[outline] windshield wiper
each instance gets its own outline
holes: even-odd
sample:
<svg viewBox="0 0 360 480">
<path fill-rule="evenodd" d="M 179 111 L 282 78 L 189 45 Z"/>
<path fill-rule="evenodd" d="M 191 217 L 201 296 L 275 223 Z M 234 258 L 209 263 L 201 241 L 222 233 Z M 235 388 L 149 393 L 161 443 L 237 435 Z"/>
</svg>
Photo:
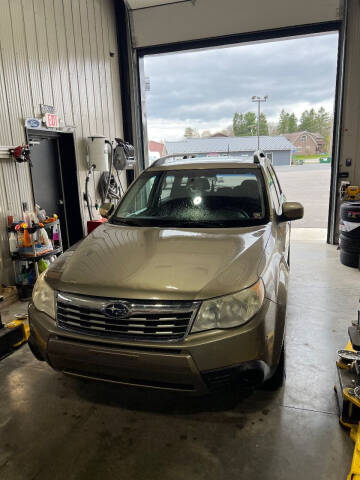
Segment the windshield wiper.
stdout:
<svg viewBox="0 0 360 480">
<path fill-rule="evenodd" d="M 180 222 L 177 226 L 177 227 L 192 228 L 222 228 L 228 226 L 226 223 L 220 222 L 197 222 L 193 221 L 195 222 Z"/>
<path fill-rule="evenodd" d="M 111 218 L 111 223 L 118 225 L 137 226 L 141 226 L 143 225 L 141 221 L 137 221 L 134 219 L 126 219 L 122 218 L 122 219 L 117 218 L 113 218 L 112 220 Z"/>
<path fill-rule="evenodd" d="M 134 226 L 147 227 L 170 228 L 194 228 L 192 229 L 201 228 L 237 228 L 251 225 L 252 224 L 247 222 L 233 221 L 184 221 L 177 220 L 169 221 L 163 220 L 156 218 L 151 219 L 119 218 L 112 218 L 110 222 L 117 225 Z"/>
</svg>

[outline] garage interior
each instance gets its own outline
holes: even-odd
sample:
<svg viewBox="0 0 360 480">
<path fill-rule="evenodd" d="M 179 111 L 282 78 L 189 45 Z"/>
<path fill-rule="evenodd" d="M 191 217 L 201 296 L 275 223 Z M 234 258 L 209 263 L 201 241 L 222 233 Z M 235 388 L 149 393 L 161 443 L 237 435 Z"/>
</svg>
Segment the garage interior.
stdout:
<svg viewBox="0 0 360 480">
<path fill-rule="evenodd" d="M 337 377 L 337 351 L 346 347 L 349 327 L 359 317 L 359 269 L 341 265 L 338 248 L 342 182 L 360 186 L 360 53 L 360 0 L 309 2 L 264 1 L 210 0 L 2 0 L 0 22 L 0 231 L 1 319 L 4 326 L 20 318 L 20 332 L 26 332 L 29 289 L 10 289 L 15 286 L 16 263 L 10 254 L 9 217 L 18 220 L 48 199 L 47 215 L 57 214 L 50 234 L 56 239 L 59 255 L 87 235 L 89 222 L 100 223 L 101 185 L 106 184 L 99 166 L 91 167 L 89 143 L 96 137 L 113 141 L 117 138 L 134 145 L 136 162 L 129 161 L 117 177 L 114 173 L 113 203 L 148 163 L 144 97 L 143 55 L 334 31 L 339 31 L 339 45 L 327 238 L 320 238 L 305 229 L 294 229 L 291 241 L 291 264 L 287 309 L 286 346 L 286 382 L 276 393 L 260 389 L 241 393 L 223 392 L 200 397 L 69 377 L 36 360 L 26 343 L 7 352 L 0 361 L 0 478 L 10 480 L 135 478 L 140 479 L 226 478 L 331 479 L 360 478 L 352 463 L 354 444 L 348 430 L 339 424 L 339 407 L 334 389 Z"/>
</svg>

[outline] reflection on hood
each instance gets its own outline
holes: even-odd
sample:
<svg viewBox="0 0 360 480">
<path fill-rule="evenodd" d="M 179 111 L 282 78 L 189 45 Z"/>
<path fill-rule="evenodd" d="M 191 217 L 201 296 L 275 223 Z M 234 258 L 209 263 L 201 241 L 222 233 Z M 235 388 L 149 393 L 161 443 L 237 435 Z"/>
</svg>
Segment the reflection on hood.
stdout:
<svg viewBox="0 0 360 480">
<path fill-rule="evenodd" d="M 107 224 L 99 227 L 73 249 L 61 256 L 49 270 L 47 274 L 47 281 L 56 289 L 75 293 L 116 298 L 161 299 L 202 299 L 224 295 L 245 288 L 257 281 L 257 270 L 270 234 L 270 226 L 224 229 L 204 229 L 150 228 L 124 227 Z"/>
</svg>

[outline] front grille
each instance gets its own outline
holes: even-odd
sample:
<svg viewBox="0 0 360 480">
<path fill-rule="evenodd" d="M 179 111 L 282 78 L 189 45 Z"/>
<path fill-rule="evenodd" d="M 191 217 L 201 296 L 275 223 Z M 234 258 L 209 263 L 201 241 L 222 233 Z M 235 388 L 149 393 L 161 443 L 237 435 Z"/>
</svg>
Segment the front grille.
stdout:
<svg viewBox="0 0 360 480">
<path fill-rule="evenodd" d="M 200 302 L 150 301 L 143 301 L 123 300 L 91 297 L 61 293 L 57 293 L 57 323 L 60 328 L 99 337 L 124 338 L 139 340 L 166 341 L 183 339 L 188 332 Z M 112 314 L 112 305 L 118 308 L 123 306 L 127 313 L 117 316 Z"/>
</svg>

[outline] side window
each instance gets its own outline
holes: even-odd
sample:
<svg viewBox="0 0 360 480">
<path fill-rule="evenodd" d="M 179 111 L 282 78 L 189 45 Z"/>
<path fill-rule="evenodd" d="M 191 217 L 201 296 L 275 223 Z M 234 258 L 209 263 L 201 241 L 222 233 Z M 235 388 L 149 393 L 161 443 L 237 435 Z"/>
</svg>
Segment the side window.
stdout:
<svg viewBox="0 0 360 480">
<path fill-rule="evenodd" d="M 282 191 L 281 187 L 280 185 L 275 171 L 272 165 L 270 165 L 269 168 L 270 173 L 274 181 L 274 184 L 280 201 L 281 203 Z"/>
<path fill-rule="evenodd" d="M 270 161 L 272 165 L 273 162 L 273 154 L 272 152 L 268 152 L 267 154 L 266 152 L 266 156 Z"/>
<path fill-rule="evenodd" d="M 175 178 L 175 176 L 173 175 L 167 175 L 165 178 L 163 183 L 160 197 L 160 201 L 162 202 L 166 200 L 170 197 Z"/>
<path fill-rule="evenodd" d="M 148 178 L 144 178 L 144 182 L 140 188 L 138 189 L 136 194 L 132 197 L 132 192 L 129 192 L 129 199 L 130 201 L 128 207 L 128 212 L 126 213 L 134 214 L 144 210 L 148 207 L 148 203 L 149 199 L 154 183 L 156 177 L 155 175 Z M 122 212 L 121 206 L 118 213 L 118 216 L 121 216 Z"/>
<path fill-rule="evenodd" d="M 188 179 L 189 180 L 187 176 L 182 176 L 181 179 L 180 186 L 182 187 L 186 187 L 188 183 Z"/>
<path fill-rule="evenodd" d="M 268 186 L 269 188 L 271 198 L 275 209 L 278 214 L 280 213 L 280 198 L 276 190 L 275 183 L 274 179 L 269 170 L 266 166 L 264 169 Z"/>
</svg>

